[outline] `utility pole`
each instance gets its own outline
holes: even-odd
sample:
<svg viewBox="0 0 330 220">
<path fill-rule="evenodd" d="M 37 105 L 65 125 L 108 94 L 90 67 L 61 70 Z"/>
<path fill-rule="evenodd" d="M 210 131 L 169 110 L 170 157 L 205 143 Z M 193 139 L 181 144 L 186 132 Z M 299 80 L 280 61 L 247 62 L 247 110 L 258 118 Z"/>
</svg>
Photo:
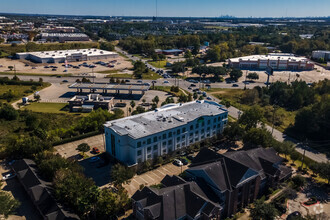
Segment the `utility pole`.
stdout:
<svg viewBox="0 0 330 220">
<path fill-rule="evenodd" d="M 303 166 L 304 162 L 306 149 L 307 145 L 308 141 L 307 143 L 307 139 L 306 137 L 305 142 L 303 142 L 304 151 L 302 160 L 301 169 L 302 170 L 303 170 Z"/>
<path fill-rule="evenodd" d="M 271 134 L 273 135 L 274 127 L 275 116 L 276 110 L 276 105 L 273 105 L 273 110 L 274 108 L 273 113 L 272 126 L 272 130 Z"/>
</svg>

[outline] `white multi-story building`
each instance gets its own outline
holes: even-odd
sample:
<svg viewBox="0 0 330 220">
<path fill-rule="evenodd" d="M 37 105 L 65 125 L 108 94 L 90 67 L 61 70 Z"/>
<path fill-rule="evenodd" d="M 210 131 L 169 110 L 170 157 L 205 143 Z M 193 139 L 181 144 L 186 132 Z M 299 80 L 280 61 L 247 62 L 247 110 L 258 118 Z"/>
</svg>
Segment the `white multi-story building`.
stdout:
<svg viewBox="0 0 330 220">
<path fill-rule="evenodd" d="M 313 51 L 312 54 L 312 58 L 315 59 L 321 59 L 321 58 L 325 60 L 323 61 L 327 61 L 330 60 L 330 51 L 322 51 L 318 50 L 320 51 Z"/>
<path fill-rule="evenodd" d="M 265 69 L 270 66 L 275 70 L 310 70 L 314 69 L 314 63 L 310 61 L 304 57 L 299 57 L 292 54 L 275 53 L 271 53 L 267 55 L 254 55 L 228 59 L 228 63 L 230 67 L 241 69 L 250 69 L 261 70 Z"/>
<path fill-rule="evenodd" d="M 126 164 L 133 165 L 168 153 L 185 147 L 213 136 L 222 132 L 228 120 L 228 111 L 215 102 L 207 101 L 195 101 L 183 104 L 169 104 L 153 111 L 108 122 L 105 125 L 105 131 L 106 151 L 111 155 Z"/>
</svg>

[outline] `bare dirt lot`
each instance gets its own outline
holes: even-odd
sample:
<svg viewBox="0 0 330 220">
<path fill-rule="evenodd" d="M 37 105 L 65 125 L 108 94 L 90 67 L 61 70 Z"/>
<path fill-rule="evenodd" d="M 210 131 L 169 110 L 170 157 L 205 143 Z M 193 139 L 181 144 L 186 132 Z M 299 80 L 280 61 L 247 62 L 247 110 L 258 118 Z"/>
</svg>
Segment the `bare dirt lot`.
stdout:
<svg viewBox="0 0 330 220">
<path fill-rule="evenodd" d="M 92 73 L 92 68 L 86 67 L 81 66 L 80 69 L 70 68 L 67 69 L 67 72 L 62 72 L 66 69 L 62 65 L 64 63 L 52 63 L 48 64 L 34 63 L 30 61 L 26 60 L 13 60 L 6 58 L 2 58 L 0 61 L 0 72 L 14 72 L 9 70 L 8 66 L 15 66 L 16 72 L 21 73 L 47 74 L 62 74 L 71 73 L 77 75 L 83 73 Z M 132 68 L 132 63 L 125 58 L 121 56 L 117 58 L 107 59 L 88 61 L 85 62 L 88 64 L 92 64 L 98 61 L 108 62 L 113 60 L 117 60 L 113 68 L 108 67 L 96 64 L 96 66 L 93 70 L 95 72 L 106 71 L 113 70 L 113 71 L 117 70 L 121 70 L 127 68 L 127 69 Z M 52 72 L 52 68 L 43 68 L 46 66 L 56 66 L 57 70 Z M 70 62 L 71 65 L 77 66 L 85 61 L 79 62 Z M 24 66 L 27 64 L 28 66 Z"/>
</svg>

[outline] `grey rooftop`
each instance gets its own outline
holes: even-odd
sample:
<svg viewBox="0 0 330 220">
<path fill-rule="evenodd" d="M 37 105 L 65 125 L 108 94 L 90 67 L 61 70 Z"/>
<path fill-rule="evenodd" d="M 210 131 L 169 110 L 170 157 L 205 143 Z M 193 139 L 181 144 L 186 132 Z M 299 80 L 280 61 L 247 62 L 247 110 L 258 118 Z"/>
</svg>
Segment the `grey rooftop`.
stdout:
<svg viewBox="0 0 330 220">
<path fill-rule="evenodd" d="M 137 115 L 124 118 L 112 121 L 108 121 L 104 126 L 114 130 L 118 134 L 122 136 L 127 135 L 135 139 L 141 138 L 187 124 L 192 121 L 203 116 L 212 116 L 227 112 L 227 110 L 223 108 L 223 106 L 215 102 L 207 101 L 194 101 L 189 103 L 181 104 L 172 104 L 166 105 L 158 109 Z"/>
</svg>

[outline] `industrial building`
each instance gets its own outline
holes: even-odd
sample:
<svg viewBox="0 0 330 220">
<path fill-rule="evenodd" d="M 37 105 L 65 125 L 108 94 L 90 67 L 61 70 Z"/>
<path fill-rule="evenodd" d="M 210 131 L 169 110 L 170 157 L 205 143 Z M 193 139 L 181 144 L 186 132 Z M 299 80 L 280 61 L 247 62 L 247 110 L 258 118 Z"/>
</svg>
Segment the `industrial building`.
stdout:
<svg viewBox="0 0 330 220">
<path fill-rule="evenodd" d="M 186 170 L 183 178 L 176 176 L 166 176 L 161 182 L 164 187 L 159 189 L 154 187 L 145 187 L 141 190 L 139 190 L 132 196 L 133 204 L 133 213 L 136 219 L 155 219 L 159 220 L 174 219 L 225 219 L 242 210 L 252 203 L 258 198 L 262 197 L 269 188 L 276 189 L 280 183 L 291 177 L 292 171 L 290 167 L 286 167 L 283 163 L 284 159 L 277 155 L 276 151 L 272 148 L 257 148 L 245 151 L 233 151 L 220 154 L 204 147 L 194 159 L 188 170 Z"/>
<path fill-rule="evenodd" d="M 312 58 L 315 59 L 324 59 L 324 61 L 330 61 L 330 51 L 322 51 L 318 50 L 320 51 L 313 51 L 312 54 Z"/>
<path fill-rule="evenodd" d="M 256 55 L 234 58 L 228 59 L 228 63 L 230 67 L 235 68 L 241 69 L 260 70 L 266 69 L 269 66 L 276 70 L 314 70 L 314 63 L 310 61 L 304 57 L 298 57 L 292 54 L 276 53 L 271 53 L 267 55 Z"/>
<path fill-rule="evenodd" d="M 105 127 L 106 151 L 112 156 L 128 165 L 132 165 L 178 150 L 195 143 L 211 137 L 222 132 L 227 123 L 228 115 L 228 111 L 215 102 L 207 101 L 194 101 L 183 104 L 170 104 L 149 112 L 112 121 L 106 122 Z"/>
<path fill-rule="evenodd" d="M 167 50 L 155 49 L 155 51 L 157 54 L 172 55 L 179 55 L 183 53 L 183 50 L 177 49 L 169 49 Z"/>
<path fill-rule="evenodd" d="M 47 41 L 54 41 L 63 43 L 69 41 L 88 41 L 90 40 L 88 36 L 86 34 L 82 33 L 42 33 L 41 35 L 41 39 Z"/>
<path fill-rule="evenodd" d="M 81 49 L 67 50 L 49 51 L 31 52 L 17 53 L 16 56 L 19 59 L 25 59 L 30 60 L 37 63 L 64 63 L 66 59 L 69 62 L 75 62 L 92 60 L 96 60 L 113 58 L 117 58 L 118 54 L 114 52 L 107 51 L 93 48 L 88 48 L 90 49 Z"/>
<path fill-rule="evenodd" d="M 113 102 L 114 97 L 103 96 L 99 94 L 87 94 L 89 95 L 75 96 L 68 101 L 70 109 L 70 111 L 75 112 L 81 111 L 84 112 L 90 112 L 93 110 L 100 108 L 107 110 L 110 110 L 114 105 L 114 100 Z"/>
</svg>

